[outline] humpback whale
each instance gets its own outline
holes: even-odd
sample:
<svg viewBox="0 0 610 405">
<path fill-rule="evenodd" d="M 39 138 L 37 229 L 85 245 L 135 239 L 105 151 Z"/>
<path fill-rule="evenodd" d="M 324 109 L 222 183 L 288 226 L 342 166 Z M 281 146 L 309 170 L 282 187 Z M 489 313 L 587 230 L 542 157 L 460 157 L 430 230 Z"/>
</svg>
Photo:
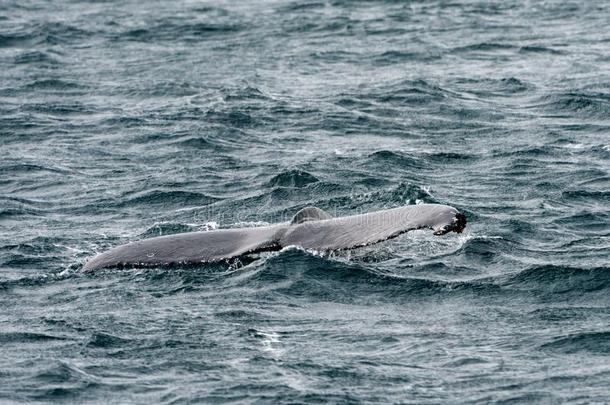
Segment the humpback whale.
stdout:
<svg viewBox="0 0 610 405">
<path fill-rule="evenodd" d="M 116 247 L 98 255 L 86 263 L 82 270 L 87 271 L 112 267 L 142 267 L 163 266 L 179 264 L 184 265 L 216 262 L 247 254 L 277 250 L 293 245 L 320 251 L 349 249 L 368 245 L 389 239 L 411 230 L 426 228 L 432 229 L 436 235 L 442 235 L 452 231 L 460 234 L 466 225 L 466 217 L 453 207 L 439 204 L 418 204 L 356 215 L 335 218 L 317 207 L 306 207 L 297 212 L 291 221 L 263 227 L 228 229 L 184 233 L 155 237 L 133 242 Z"/>
</svg>

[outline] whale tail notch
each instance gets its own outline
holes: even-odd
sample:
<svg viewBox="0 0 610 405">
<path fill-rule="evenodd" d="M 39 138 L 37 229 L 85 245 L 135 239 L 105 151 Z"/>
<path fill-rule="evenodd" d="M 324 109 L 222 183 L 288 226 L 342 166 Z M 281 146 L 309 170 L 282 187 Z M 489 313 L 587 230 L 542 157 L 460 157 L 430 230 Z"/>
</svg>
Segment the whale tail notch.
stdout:
<svg viewBox="0 0 610 405">
<path fill-rule="evenodd" d="M 312 206 L 308 206 L 298 211 L 294 216 L 289 225 L 295 225 L 310 221 L 314 221 L 330 219 L 333 217 L 323 210 L 319 208 Z"/>
</svg>

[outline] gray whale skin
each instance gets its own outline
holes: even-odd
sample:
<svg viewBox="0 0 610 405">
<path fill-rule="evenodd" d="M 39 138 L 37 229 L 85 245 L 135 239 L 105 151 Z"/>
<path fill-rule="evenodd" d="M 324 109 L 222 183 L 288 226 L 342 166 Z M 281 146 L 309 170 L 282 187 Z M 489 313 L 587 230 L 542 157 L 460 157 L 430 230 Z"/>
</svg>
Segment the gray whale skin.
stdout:
<svg viewBox="0 0 610 405">
<path fill-rule="evenodd" d="M 320 251 L 346 249 L 369 245 L 389 239 L 411 230 L 426 228 L 432 229 L 437 236 L 453 231 L 460 234 L 466 225 L 466 218 L 453 207 L 439 204 L 420 204 L 406 206 L 363 214 L 334 218 L 319 208 L 307 207 L 299 211 L 291 221 L 263 227 L 228 229 L 168 235 L 137 241 L 116 247 L 96 256 L 83 267 L 83 271 L 114 267 L 143 267 L 198 264 L 216 262 L 250 253 L 278 250 L 293 245 Z"/>
</svg>

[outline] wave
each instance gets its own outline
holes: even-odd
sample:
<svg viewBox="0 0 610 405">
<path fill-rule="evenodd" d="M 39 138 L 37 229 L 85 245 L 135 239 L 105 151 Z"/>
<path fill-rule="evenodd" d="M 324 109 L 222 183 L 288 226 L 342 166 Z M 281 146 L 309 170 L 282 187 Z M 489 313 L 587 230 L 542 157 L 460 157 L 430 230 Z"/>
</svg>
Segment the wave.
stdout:
<svg viewBox="0 0 610 405">
<path fill-rule="evenodd" d="M 543 46 L 537 45 L 530 45 L 528 46 L 523 46 L 519 49 L 519 53 L 528 53 L 543 54 L 558 55 L 562 55 L 565 53 L 564 52 L 551 48 Z"/>
<path fill-rule="evenodd" d="M 180 206 L 178 207 L 193 206 L 199 206 L 208 205 L 220 200 L 202 193 L 176 190 L 172 191 L 168 191 L 157 189 L 135 193 L 131 196 L 124 196 L 120 201 L 116 203 L 116 207 L 127 207 L 143 205 Z"/>
<path fill-rule="evenodd" d="M 504 150 L 492 150 L 492 157 L 533 157 L 531 158 L 540 157 L 560 155 L 564 155 L 566 153 L 561 149 L 553 146 L 548 145 L 536 146 L 513 150 L 508 151 Z"/>
<path fill-rule="evenodd" d="M 205 290 L 211 293 L 210 285 L 215 285 L 216 295 L 230 295 L 232 291 L 240 291 L 244 294 L 302 297 L 342 302 L 354 302 L 367 297 L 387 301 L 426 297 L 432 294 L 487 294 L 501 293 L 501 289 L 487 278 L 476 278 L 469 280 L 451 280 L 399 275 L 389 270 L 383 270 L 371 264 L 332 259 L 297 248 L 287 248 L 280 252 L 259 254 L 212 264 L 189 265 L 141 269 L 110 269 L 89 273 L 78 273 L 78 266 L 69 271 L 30 276 L 0 281 L 0 290 L 9 291 L 14 289 L 37 288 L 53 283 L 86 284 L 94 280 L 102 279 L 114 285 L 136 282 L 140 288 L 154 289 L 159 294 L 168 295 Z M 437 267 L 429 263 L 421 274 L 432 275 Z"/>
<path fill-rule="evenodd" d="M 539 308 L 527 314 L 536 321 L 551 322 L 562 322 L 582 320 L 586 319 L 588 317 L 607 314 L 608 310 L 604 307 L 576 307 L 572 306 L 566 307 L 556 307 L 554 306 Z"/>
<path fill-rule="evenodd" d="M 438 265 L 445 266 L 441 263 L 430 263 L 417 265 L 408 272 L 412 275 L 396 274 L 390 269 L 383 270 L 378 266 L 369 264 L 333 260 L 295 248 L 288 248 L 261 261 L 256 261 L 240 271 L 228 276 L 228 283 L 232 279 L 240 284 L 272 291 L 276 294 L 294 296 L 306 296 L 314 298 L 342 301 L 352 301 L 374 296 L 385 301 L 422 297 L 427 297 L 431 294 L 452 295 L 473 294 L 479 296 L 497 295 L 501 296 L 524 292 L 553 297 L 564 294 L 579 295 L 608 290 L 610 286 L 610 271 L 607 267 L 589 268 L 573 268 L 549 265 L 530 267 L 512 276 L 499 275 L 491 277 L 485 275 L 466 273 L 471 278 L 463 279 L 464 273 L 456 271 L 452 274 L 456 279 L 441 278 L 448 273 L 438 274 Z M 425 275 L 416 278 L 415 274 Z"/>
<path fill-rule="evenodd" d="M 2 208 L 0 208 L 0 218 L 23 217 L 33 216 L 40 217 L 44 216 L 49 210 L 46 203 L 41 201 L 23 198 L 9 197 L 4 198 L 0 197 L 0 203 L 2 203 Z"/>
<path fill-rule="evenodd" d="M 559 226 L 573 230 L 587 231 L 588 234 L 601 233 L 607 233 L 609 230 L 608 224 L 610 223 L 610 213 L 606 212 L 592 212 L 586 211 L 576 213 L 556 219 L 552 222 Z"/>
<path fill-rule="evenodd" d="M 578 201 L 582 202 L 591 203 L 597 202 L 606 203 L 610 202 L 610 191 L 604 191 L 582 190 L 568 190 L 561 193 L 562 200 L 567 201 Z"/>
<path fill-rule="evenodd" d="M 425 163 L 421 160 L 423 159 L 413 156 L 412 156 L 398 152 L 386 150 L 381 150 L 373 153 L 368 156 L 370 162 L 375 164 L 387 166 L 388 165 L 395 165 L 404 168 L 421 169 L 425 167 Z"/>
<path fill-rule="evenodd" d="M 132 341 L 129 339 L 122 338 L 115 335 L 109 333 L 99 332 L 94 332 L 89 338 L 86 346 L 90 348 L 100 348 L 104 349 L 109 348 L 123 348 Z"/>
<path fill-rule="evenodd" d="M 139 127 L 143 126 L 147 121 L 145 118 L 136 116 L 120 115 L 116 115 L 108 118 L 103 118 L 100 122 L 101 125 L 108 126 L 118 126 L 122 128 Z M 133 141 L 137 142 L 137 139 Z"/>
<path fill-rule="evenodd" d="M 457 255 L 464 256 L 465 259 L 469 261 L 488 265 L 496 262 L 501 259 L 500 253 L 514 250 L 509 240 L 502 237 L 496 237 L 492 238 L 486 237 L 475 237 L 467 239 L 465 243 L 454 253 Z"/>
<path fill-rule="evenodd" d="M 307 1 L 305 2 L 293 2 L 289 4 L 282 6 L 277 9 L 277 12 L 304 12 L 308 13 L 315 10 L 323 9 L 327 3 L 315 1 Z"/>
<path fill-rule="evenodd" d="M 86 40 L 95 33 L 73 25 L 58 21 L 50 22 L 36 23 L 20 27 L 20 31 L 10 32 L 5 32 L 0 35 L 0 48 L 5 47 L 21 47 L 25 48 L 43 44 L 56 45 L 63 45 Z"/>
<path fill-rule="evenodd" d="M 540 103 L 529 108 L 535 108 L 540 109 L 552 117 L 568 117 L 595 118 L 605 120 L 610 114 L 610 95 L 606 93 L 602 93 L 586 92 L 578 90 L 569 92 L 559 93 L 543 97 Z"/>
<path fill-rule="evenodd" d="M 9 47 L 27 47 L 36 44 L 37 35 L 34 33 L 22 32 L 6 33 L 0 33 L 0 48 Z"/>
<path fill-rule="evenodd" d="M 544 265 L 542 266 L 534 266 L 522 271 L 503 282 L 503 286 L 519 290 L 526 290 L 539 293 L 553 295 L 572 293 L 578 294 L 594 292 L 610 288 L 610 268 L 606 267 L 599 267 L 585 268 L 551 265 Z"/>
<path fill-rule="evenodd" d="M 44 213 L 37 210 L 25 207 L 14 207 L 12 208 L 4 208 L 0 209 L 0 220 L 17 217 L 23 219 L 32 216 L 44 217 Z"/>
<path fill-rule="evenodd" d="M 227 102 L 242 102 L 247 101 L 266 102 L 270 102 L 275 101 L 265 94 L 258 88 L 253 86 L 248 85 L 244 87 L 235 87 L 223 88 L 221 93 L 224 101 Z"/>
<path fill-rule="evenodd" d="M 417 80 L 406 80 L 395 82 L 391 82 L 378 87 L 374 88 L 372 92 L 367 93 L 366 98 L 378 102 L 397 105 L 421 105 L 435 102 L 437 103 L 452 95 L 451 93 L 437 84 L 432 83 L 422 79 Z"/>
<path fill-rule="evenodd" d="M 582 332 L 573 333 L 568 335 L 558 336 L 539 346 L 541 349 L 570 354 L 584 351 L 603 354 L 610 354 L 610 331 Z"/>
<path fill-rule="evenodd" d="M 202 39 L 234 35 L 245 29 L 245 26 L 237 23 L 224 23 L 200 22 L 186 21 L 180 18 L 176 18 L 175 21 L 163 21 L 144 27 L 132 29 L 117 33 L 113 35 L 113 40 L 118 41 L 131 41 L 150 42 L 165 41 L 169 42 L 174 41 L 183 41 L 188 42 L 202 40 Z"/>
<path fill-rule="evenodd" d="M 442 55 L 440 53 L 429 50 L 420 52 L 410 52 L 395 50 L 387 51 L 369 57 L 373 64 L 379 66 L 387 66 L 395 64 L 400 64 L 411 61 L 424 62 L 429 62 L 441 59 Z"/>
<path fill-rule="evenodd" d="M 285 19 L 286 23 L 283 29 L 286 34 L 303 33 L 316 34 L 324 36 L 333 34 L 337 36 L 347 36 L 351 35 L 352 25 L 355 22 L 349 16 L 338 16 L 322 19 L 318 18 L 314 15 L 308 15 Z"/>
<path fill-rule="evenodd" d="M 45 79 L 39 79 L 27 84 L 20 89 L 23 91 L 54 90 L 69 91 L 69 94 L 75 94 L 74 90 L 82 89 L 83 92 L 79 94 L 84 94 L 84 92 L 88 87 L 78 82 L 73 81 L 51 78 L 47 78 Z"/>
<path fill-rule="evenodd" d="M 103 379 L 89 374 L 69 361 L 65 361 L 45 359 L 38 359 L 34 361 L 27 361 L 17 362 L 16 368 L 27 371 L 25 375 L 28 381 L 33 384 L 34 388 L 23 385 L 21 381 L 16 379 L 12 381 L 15 388 L 8 398 L 18 402 L 68 402 L 81 400 L 86 393 L 106 386 L 109 391 L 108 395 L 120 385 L 110 379 L 108 384 L 102 383 Z"/>
<path fill-rule="evenodd" d="M 127 96 L 137 96 L 145 98 L 152 97 L 185 97 L 198 95 L 202 89 L 194 84 L 180 80 L 159 80 L 152 83 L 148 82 L 141 82 L 129 83 L 129 87 L 127 87 L 121 92 Z"/>
<path fill-rule="evenodd" d="M 57 116 L 71 115 L 75 115 L 87 113 L 92 114 L 96 111 L 94 105 L 88 105 L 75 100 L 73 101 L 65 101 L 61 103 L 49 103 L 45 102 L 41 103 L 36 102 L 32 103 L 27 103 L 23 105 L 23 110 L 33 113 L 40 113 L 49 114 Z"/>
<path fill-rule="evenodd" d="M 492 96 L 512 96 L 532 90 L 533 89 L 533 85 L 521 79 L 514 77 L 507 77 L 498 79 L 492 78 L 479 78 L 475 79 L 467 77 L 462 77 L 453 81 L 453 84 L 461 91 L 485 97 Z"/>
<path fill-rule="evenodd" d="M 516 48 L 514 45 L 501 43 L 487 42 L 482 42 L 464 46 L 456 47 L 451 50 L 454 53 L 482 52 L 504 51 L 509 50 L 513 50 Z"/>
<path fill-rule="evenodd" d="M 563 300 L 567 296 L 581 297 L 586 294 L 602 293 L 610 288 L 610 269 L 606 267 L 583 268 L 551 265 L 531 266 L 512 275 L 503 274 L 491 276 L 478 272 L 472 272 L 469 267 L 462 269 L 444 262 L 452 257 L 458 257 L 464 253 L 462 248 L 448 256 L 439 256 L 433 261 L 421 263 L 401 264 L 402 272 L 396 273 L 391 261 L 381 266 L 378 258 L 371 261 L 353 261 L 340 255 L 335 259 L 328 253 L 309 252 L 298 248 L 286 248 L 279 252 L 272 252 L 242 257 L 221 263 L 141 269 L 110 269 L 82 275 L 76 271 L 57 273 L 0 281 L 0 290 L 8 291 L 17 288 L 37 288 L 46 284 L 59 282 L 72 284 L 86 283 L 93 279 L 115 279 L 118 284 L 137 282 L 140 287 L 152 288 L 160 294 L 167 295 L 205 290 L 216 295 L 230 295 L 235 291 L 261 298 L 261 294 L 269 299 L 282 299 L 281 297 L 306 297 L 310 300 L 323 300 L 335 302 L 361 302 L 365 300 L 378 300 L 386 302 L 394 302 L 429 297 L 433 295 L 449 296 L 508 297 L 522 294 L 554 300 Z"/>
<path fill-rule="evenodd" d="M 472 162 L 477 160 L 478 156 L 469 153 L 447 152 L 440 152 L 436 153 L 427 154 L 426 159 L 435 163 L 445 164 L 458 163 L 467 163 L 472 164 Z"/>
<path fill-rule="evenodd" d="M 3 290 L 7 291 L 11 290 L 15 288 L 20 288 L 39 287 L 49 283 L 57 281 L 64 278 L 63 276 L 59 276 L 58 273 L 51 273 L 49 274 L 43 274 L 28 276 L 12 279 L 4 280 L 0 280 L 0 291 Z"/>
<path fill-rule="evenodd" d="M 62 336 L 58 336 L 45 333 L 34 332 L 16 331 L 8 332 L 4 331 L 0 333 L 0 343 L 5 344 L 13 344 L 34 343 L 52 341 L 61 341 L 69 339 Z"/>
<path fill-rule="evenodd" d="M 431 294 L 488 293 L 499 290 L 499 287 L 481 280 L 461 281 L 447 281 L 413 277 L 406 277 L 360 264 L 327 259 L 297 248 L 288 248 L 260 262 L 255 262 L 238 273 L 232 274 L 233 282 L 253 288 L 267 291 L 274 295 L 298 297 L 306 296 L 310 299 L 316 299 L 341 302 L 356 302 L 374 297 L 380 300 L 389 301 L 423 297 L 427 297 Z"/>
<path fill-rule="evenodd" d="M 205 112 L 205 119 L 209 120 L 209 121 L 231 127 L 240 128 L 254 127 L 262 125 L 264 117 L 257 116 L 252 112 L 242 108 L 238 108 L 230 108 L 226 110 L 222 109 L 211 109 Z"/>
<path fill-rule="evenodd" d="M 283 172 L 271 178 L 267 184 L 272 187 L 287 187 L 300 188 L 313 183 L 319 182 L 319 179 L 309 173 L 305 171 L 295 169 Z"/>
<path fill-rule="evenodd" d="M 17 64 L 31 65 L 50 66 L 57 66 L 62 64 L 61 60 L 58 54 L 52 53 L 48 51 L 33 50 L 31 51 L 25 51 L 15 56 L 14 61 Z"/>
</svg>

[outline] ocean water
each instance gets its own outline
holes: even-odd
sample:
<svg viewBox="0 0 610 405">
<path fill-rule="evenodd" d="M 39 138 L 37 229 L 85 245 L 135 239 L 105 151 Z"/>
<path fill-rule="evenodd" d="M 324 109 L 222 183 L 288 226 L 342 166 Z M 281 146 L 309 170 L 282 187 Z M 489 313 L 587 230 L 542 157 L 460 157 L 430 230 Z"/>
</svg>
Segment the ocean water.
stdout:
<svg viewBox="0 0 610 405">
<path fill-rule="evenodd" d="M 52 1 L 5 0 L 0 3 L 0 403 L 157 403 L 246 402 L 269 403 L 608 403 L 610 396 L 610 6 L 607 1 L 209 1 Z M 129 241 L 178 232 L 270 224 L 288 219 L 300 208 L 312 204 L 339 216 L 421 202 L 450 204 L 466 214 L 469 222 L 465 232 L 437 237 L 426 231 L 412 232 L 390 242 L 347 252 L 313 252 L 290 248 L 274 253 L 188 268 L 111 269 L 83 275 L 82 265 L 99 252 Z"/>
</svg>

